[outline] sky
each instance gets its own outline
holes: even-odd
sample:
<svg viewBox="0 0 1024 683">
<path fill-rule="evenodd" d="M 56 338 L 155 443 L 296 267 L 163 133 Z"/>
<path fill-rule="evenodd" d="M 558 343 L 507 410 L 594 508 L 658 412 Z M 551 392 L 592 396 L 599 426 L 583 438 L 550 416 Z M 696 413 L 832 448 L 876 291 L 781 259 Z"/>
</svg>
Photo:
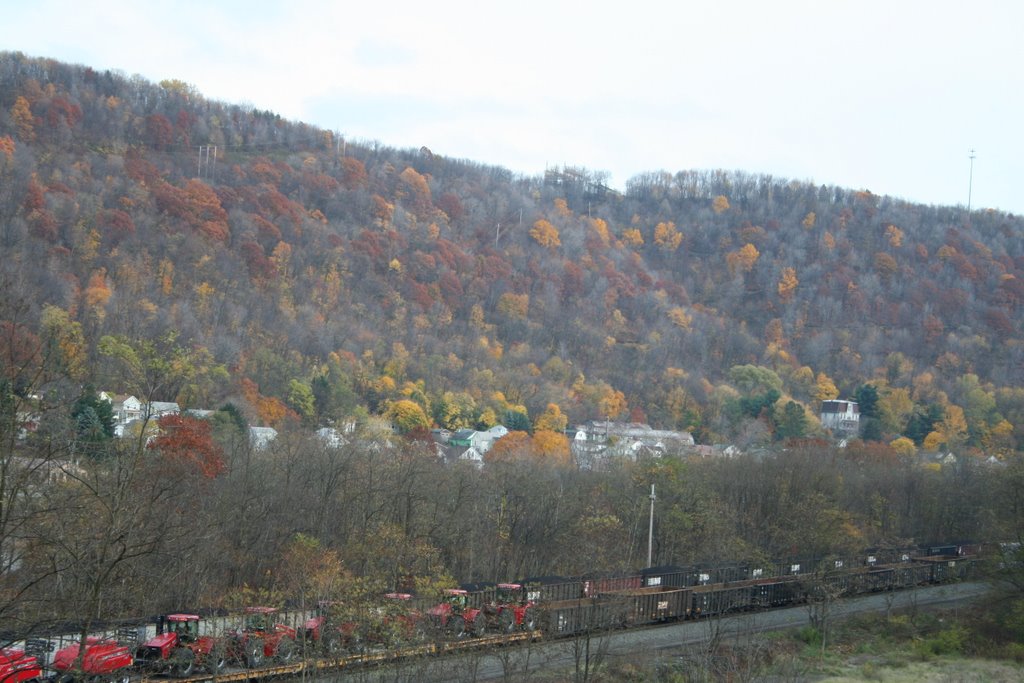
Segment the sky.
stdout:
<svg viewBox="0 0 1024 683">
<path fill-rule="evenodd" d="M 1024 213 L 1024 45 L 1024 3 L 1007 0 L 944 1 L 650 0 L 519 0 L 511 4 L 457 0 L 362 2 L 315 0 L 175 0 L 0 0 L 0 49 L 143 76 L 149 80 L 177 79 L 193 85 L 208 99 L 248 105 L 343 134 L 348 139 L 402 148 L 428 146 L 434 153 L 504 167 L 531 177 L 563 164 L 608 174 L 609 185 L 623 190 L 629 178 L 643 172 L 724 169 L 870 191 L 915 202 Z"/>
</svg>

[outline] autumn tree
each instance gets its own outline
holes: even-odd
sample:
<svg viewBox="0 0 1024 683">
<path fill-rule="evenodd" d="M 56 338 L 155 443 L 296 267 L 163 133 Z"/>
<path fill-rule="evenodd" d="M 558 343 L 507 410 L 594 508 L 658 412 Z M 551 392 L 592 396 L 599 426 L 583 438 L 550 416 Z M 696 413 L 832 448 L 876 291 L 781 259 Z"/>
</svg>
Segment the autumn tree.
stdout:
<svg viewBox="0 0 1024 683">
<path fill-rule="evenodd" d="M 535 421 L 533 427 L 535 431 L 548 431 L 562 433 L 566 428 L 568 421 L 568 417 L 562 413 L 558 405 L 550 402 L 544 412 L 539 415 Z"/>
<path fill-rule="evenodd" d="M 795 269 L 791 267 L 783 268 L 781 277 L 777 285 L 777 290 L 780 298 L 783 302 L 787 302 L 791 301 L 799 282 L 797 278 Z"/>
<path fill-rule="evenodd" d="M 400 434 L 408 434 L 417 430 L 429 429 L 431 424 L 422 407 L 417 403 L 408 399 L 403 399 L 392 402 L 389 406 L 385 414 L 392 422 Z"/>
<path fill-rule="evenodd" d="M 165 459 L 169 468 L 182 468 L 195 471 L 203 478 L 212 479 L 225 471 L 225 464 L 221 447 L 215 443 L 212 437 L 212 425 L 207 421 L 192 417 L 174 414 L 160 416 L 156 421 L 161 433 L 147 443 L 147 448 L 157 452 Z"/>
<path fill-rule="evenodd" d="M 538 430 L 532 435 L 531 452 L 533 457 L 544 462 L 566 467 L 570 461 L 570 446 L 568 438 L 562 433 L 549 430 Z"/>
<path fill-rule="evenodd" d="M 485 462 L 509 462 L 529 458 L 532 452 L 532 445 L 530 436 L 528 432 L 519 430 L 510 430 L 507 434 L 496 440 L 489 451 L 485 455 Z"/>
<path fill-rule="evenodd" d="M 760 255 L 759 251 L 753 244 L 747 243 L 736 252 L 732 252 L 728 255 L 727 260 L 732 270 L 738 269 L 744 272 L 748 272 L 752 270 Z"/>
<path fill-rule="evenodd" d="M 559 232 L 555 226 L 545 219 L 538 219 L 529 232 L 530 236 L 541 246 L 549 249 L 554 250 L 561 245 Z"/>
<path fill-rule="evenodd" d="M 18 138 L 24 142 L 32 142 L 35 138 L 35 119 L 31 111 L 30 105 L 27 99 L 22 96 L 18 96 L 10 110 L 10 114 L 11 120 L 15 127 Z"/>
<path fill-rule="evenodd" d="M 677 250 L 683 239 L 683 235 L 677 229 L 673 222 L 669 221 L 667 222 L 659 222 L 656 226 L 654 232 L 654 242 L 660 249 L 668 253 L 672 253 Z"/>
</svg>

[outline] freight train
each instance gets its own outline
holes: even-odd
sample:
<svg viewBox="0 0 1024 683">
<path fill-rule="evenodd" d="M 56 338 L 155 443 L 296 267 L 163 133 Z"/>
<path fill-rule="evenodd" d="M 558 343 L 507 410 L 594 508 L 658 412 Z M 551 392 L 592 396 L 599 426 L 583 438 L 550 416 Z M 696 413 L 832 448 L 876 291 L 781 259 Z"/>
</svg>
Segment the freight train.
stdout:
<svg viewBox="0 0 1024 683">
<path fill-rule="evenodd" d="M 251 607 L 229 628 L 194 614 L 167 615 L 148 628 L 121 627 L 112 635 L 91 635 L 82 651 L 78 639 L 37 638 L 0 650 L 0 683 L 78 683 L 130 683 L 158 677 L 189 681 L 250 681 L 328 669 L 340 669 L 416 656 L 529 640 L 548 639 L 688 619 L 700 619 L 748 611 L 968 579 L 975 571 L 983 548 L 975 545 L 954 544 L 904 550 L 875 551 L 857 559 L 777 562 L 770 566 L 652 567 L 626 576 L 532 577 L 513 583 L 474 585 L 445 591 L 440 600 L 419 599 L 409 593 L 389 593 L 359 617 L 339 603 L 320 603 L 313 613 L 280 613 L 267 607 Z"/>
</svg>

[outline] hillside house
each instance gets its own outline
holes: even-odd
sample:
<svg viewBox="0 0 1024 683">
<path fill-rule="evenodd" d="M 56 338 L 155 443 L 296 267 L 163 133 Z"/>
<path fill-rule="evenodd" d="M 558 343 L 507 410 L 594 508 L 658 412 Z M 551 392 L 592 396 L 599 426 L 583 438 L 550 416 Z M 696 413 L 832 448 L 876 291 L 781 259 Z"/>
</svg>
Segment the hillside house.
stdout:
<svg viewBox="0 0 1024 683">
<path fill-rule="evenodd" d="M 680 452 L 694 446 L 694 440 L 691 433 L 652 429 L 649 425 L 638 423 L 619 423 L 608 421 L 591 421 L 576 428 L 572 441 L 571 452 L 581 468 L 590 468 L 598 466 L 601 461 L 612 458 L 627 458 L 634 461 L 642 457 L 659 457 L 667 453 Z"/>
<path fill-rule="evenodd" d="M 860 416 L 857 402 L 845 400 L 824 400 L 822 404 L 820 418 L 823 427 L 830 430 L 837 436 L 852 436 L 858 433 Z"/>
<path fill-rule="evenodd" d="M 167 402 L 153 401 L 148 404 L 148 416 L 152 419 L 156 419 L 163 416 L 172 414 L 176 415 L 180 413 L 180 407 L 178 403 L 174 402 Z"/>
<path fill-rule="evenodd" d="M 501 425 L 497 425 L 485 431 L 480 431 L 469 429 L 461 429 L 451 434 L 447 442 L 451 447 L 472 448 L 481 455 L 489 451 L 496 440 L 508 434 L 508 429 Z"/>
<path fill-rule="evenodd" d="M 339 430 L 333 427 L 322 427 L 315 432 L 317 437 L 327 448 L 338 448 L 348 442 L 342 435 Z"/>
<path fill-rule="evenodd" d="M 271 442 L 275 440 L 278 434 L 277 430 L 271 427 L 258 427 L 250 426 L 250 441 L 254 450 L 262 450 L 268 447 Z"/>
</svg>

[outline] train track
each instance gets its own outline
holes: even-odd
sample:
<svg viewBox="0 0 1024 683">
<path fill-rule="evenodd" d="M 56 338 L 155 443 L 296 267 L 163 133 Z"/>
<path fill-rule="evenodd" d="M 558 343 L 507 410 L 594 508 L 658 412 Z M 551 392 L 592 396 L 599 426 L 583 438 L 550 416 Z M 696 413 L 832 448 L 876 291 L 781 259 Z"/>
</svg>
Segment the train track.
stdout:
<svg viewBox="0 0 1024 683">
<path fill-rule="evenodd" d="M 305 673 L 314 674 L 350 670 L 372 666 L 395 663 L 417 658 L 440 656 L 542 641 L 544 635 L 539 631 L 494 635 L 449 642 L 434 642 L 394 649 L 375 650 L 336 658 L 320 658 L 250 669 L 231 669 L 215 674 L 205 673 L 182 678 L 170 678 L 164 675 L 130 679 L 135 683 L 166 683 L 173 680 L 179 683 L 230 683 L 236 681 L 260 681 L 274 678 L 293 677 Z"/>
</svg>

